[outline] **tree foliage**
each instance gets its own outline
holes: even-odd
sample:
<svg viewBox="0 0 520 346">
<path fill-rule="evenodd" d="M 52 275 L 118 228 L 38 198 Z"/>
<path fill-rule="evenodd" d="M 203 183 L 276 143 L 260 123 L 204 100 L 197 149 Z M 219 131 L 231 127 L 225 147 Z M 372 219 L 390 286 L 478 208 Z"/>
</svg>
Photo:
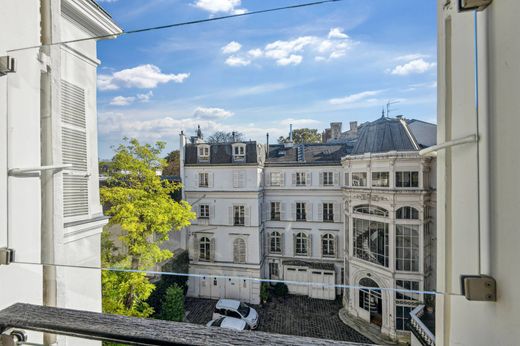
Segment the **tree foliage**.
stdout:
<svg viewBox="0 0 520 346">
<path fill-rule="evenodd" d="M 310 143 L 322 143 L 322 136 L 317 129 L 303 128 L 293 130 L 293 143 L 297 144 Z M 278 143 L 282 144 L 289 142 L 289 137 L 284 137 L 282 136 L 278 138 Z"/>
<path fill-rule="evenodd" d="M 232 132 L 217 131 L 211 135 L 207 138 L 207 142 L 212 144 L 219 143 L 224 143 L 233 142 L 233 134 Z M 245 137 L 243 133 L 235 131 L 235 139 L 234 141 L 239 142 L 245 141 Z"/>
<path fill-rule="evenodd" d="M 157 169 L 163 169 L 167 162 L 159 156 L 165 145 L 159 141 L 155 145 L 141 144 L 135 139 L 131 139 L 117 148 L 106 186 L 100 189 L 102 203 L 107 208 L 105 213 L 111 217 L 106 233 L 113 226 L 120 227 L 121 231 L 118 238 L 121 244 L 120 248 L 116 247 L 108 234 L 103 237 L 102 252 L 103 267 L 137 270 L 151 270 L 156 264 L 172 257 L 172 252 L 159 245 L 168 239 L 170 231 L 176 231 L 188 226 L 195 215 L 191 210 L 191 206 L 185 201 L 177 202 L 170 197 L 172 193 L 181 188 L 180 184 L 163 180 L 155 174 Z M 155 287 L 143 273 L 108 271 L 102 271 L 103 287 L 103 308 L 105 312 L 134 316 L 146 317 L 153 313 L 153 309 L 146 302 Z"/>
<path fill-rule="evenodd" d="M 183 288 L 178 286 L 179 285 L 174 284 L 167 289 L 164 298 L 161 309 L 161 319 L 172 321 L 183 322 L 185 313 L 184 298 L 184 292 Z"/>
<path fill-rule="evenodd" d="M 166 161 L 166 165 L 164 169 L 163 170 L 163 175 L 168 176 L 180 176 L 180 151 L 178 150 L 174 150 L 167 155 L 165 159 Z"/>
</svg>

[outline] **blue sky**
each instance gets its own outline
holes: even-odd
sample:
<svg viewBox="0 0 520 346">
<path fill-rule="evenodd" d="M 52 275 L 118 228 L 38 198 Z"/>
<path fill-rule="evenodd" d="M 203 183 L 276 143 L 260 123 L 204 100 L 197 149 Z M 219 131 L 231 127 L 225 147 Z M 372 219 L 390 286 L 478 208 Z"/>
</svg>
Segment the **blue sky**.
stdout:
<svg viewBox="0 0 520 346">
<path fill-rule="evenodd" d="M 341 2 L 286 11 L 244 17 L 131 35 L 98 43 L 98 55 L 102 63 L 99 69 L 98 88 L 99 154 L 103 160 L 113 155 L 111 146 L 119 144 L 124 136 L 136 137 L 145 142 L 167 141 L 167 151 L 178 147 L 178 135 L 181 130 L 191 136 L 199 123 L 206 136 L 217 130 L 242 131 L 248 138 L 264 142 L 266 131 L 274 138 L 287 134 L 290 122 L 298 127 L 326 128 L 330 122 L 341 121 L 347 126 L 349 121 L 373 120 L 380 116 L 382 107 L 389 100 L 400 101 L 393 105 L 391 115 L 403 114 L 407 117 L 436 122 L 436 0 L 346 0 Z M 306 2 L 301 0 L 105 0 L 99 2 L 122 28 L 127 30 Z"/>
</svg>

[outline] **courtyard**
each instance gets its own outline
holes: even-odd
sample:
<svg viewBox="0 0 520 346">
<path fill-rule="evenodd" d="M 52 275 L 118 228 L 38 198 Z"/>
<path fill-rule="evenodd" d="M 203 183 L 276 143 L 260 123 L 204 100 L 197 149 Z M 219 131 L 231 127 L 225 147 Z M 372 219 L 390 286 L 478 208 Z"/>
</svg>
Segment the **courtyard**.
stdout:
<svg viewBox="0 0 520 346">
<path fill-rule="evenodd" d="M 260 320 L 258 330 L 273 333 L 294 335 L 371 344 L 371 341 L 353 329 L 344 324 L 338 317 L 338 311 L 342 308 L 340 300 L 333 301 L 314 299 L 303 296 L 290 295 L 285 298 L 271 298 L 269 302 L 263 305 L 250 305 L 259 312 Z M 185 304 L 187 319 L 190 323 L 205 324 L 212 319 L 213 308 L 218 300 L 186 297 Z"/>
</svg>

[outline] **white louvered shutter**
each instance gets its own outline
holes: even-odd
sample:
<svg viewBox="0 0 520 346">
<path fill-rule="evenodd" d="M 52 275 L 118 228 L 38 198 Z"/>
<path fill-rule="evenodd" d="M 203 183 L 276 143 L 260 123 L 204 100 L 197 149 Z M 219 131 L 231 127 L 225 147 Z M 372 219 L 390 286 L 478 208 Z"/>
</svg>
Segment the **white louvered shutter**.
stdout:
<svg viewBox="0 0 520 346">
<path fill-rule="evenodd" d="M 292 178 L 292 185 L 295 186 L 296 186 L 296 173 L 292 173 L 291 177 L 292 176 L 291 180 Z"/>
<path fill-rule="evenodd" d="M 282 172 L 281 175 L 281 181 L 280 186 L 283 186 L 281 187 L 285 186 L 285 172 Z"/>
<path fill-rule="evenodd" d="M 318 220 L 316 221 L 323 221 L 323 203 L 319 203 L 318 206 Z"/>
<path fill-rule="evenodd" d="M 320 172 L 319 175 L 319 185 L 322 186 L 324 185 L 324 172 Z"/>
<path fill-rule="evenodd" d="M 229 221 L 229 225 L 234 225 L 233 210 L 233 206 L 229 206 L 231 207 L 228 207 L 228 213 Z"/>
<path fill-rule="evenodd" d="M 213 262 L 215 261 L 215 256 L 216 248 L 215 239 L 213 236 L 210 241 L 210 261 Z"/>
<path fill-rule="evenodd" d="M 242 171 L 243 172 L 239 172 L 239 183 L 238 181 L 239 188 L 245 188 L 246 186 L 246 172 Z"/>
<path fill-rule="evenodd" d="M 215 205 L 211 204 L 209 204 L 209 219 L 212 220 L 215 218 Z"/>
<path fill-rule="evenodd" d="M 200 245 L 199 240 L 196 235 L 194 235 L 193 246 L 193 256 L 194 260 L 199 261 L 200 259 L 200 253 L 199 255 L 200 249 Z"/>
<path fill-rule="evenodd" d="M 265 186 L 267 187 L 271 185 L 271 173 L 266 173 L 268 172 L 264 173 Z"/>
<path fill-rule="evenodd" d="M 71 164 L 73 167 L 65 171 L 63 175 L 63 195 L 64 217 L 74 217 L 76 218 L 89 215 L 88 190 L 89 177 L 88 164 L 88 151 L 86 125 L 85 90 L 69 82 L 62 80 L 61 85 L 62 147 L 62 162 L 65 164 Z"/>
<path fill-rule="evenodd" d="M 341 220 L 341 212 L 342 214 L 341 207 L 341 203 L 334 203 L 333 206 L 333 214 L 334 222 L 340 222 Z"/>
<path fill-rule="evenodd" d="M 338 237 L 339 239 L 339 235 L 335 235 L 337 236 L 334 236 L 334 254 L 336 258 L 339 258 L 339 248 L 338 246 L 339 242 Z"/>
<path fill-rule="evenodd" d="M 313 204 L 311 202 L 307 201 L 305 204 L 306 212 L 306 220 L 309 221 L 313 221 Z"/>
<path fill-rule="evenodd" d="M 340 174 L 338 172 L 334 172 L 336 173 L 333 173 L 334 180 L 333 183 L 335 186 L 339 186 L 340 184 Z"/>
<path fill-rule="evenodd" d="M 307 172 L 306 175 L 306 186 L 312 186 L 312 172 Z"/>
<path fill-rule="evenodd" d="M 308 236 L 308 244 L 307 255 L 310 257 L 312 257 L 312 251 L 313 253 L 312 248 L 313 244 L 312 243 L 312 236 L 311 232 Z"/>
<path fill-rule="evenodd" d="M 287 210 L 286 209 L 286 203 L 284 202 L 280 202 L 280 219 L 283 221 L 288 220 L 288 218 L 286 214 Z"/>
<path fill-rule="evenodd" d="M 244 205 L 244 222 L 245 226 L 250 226 L 251 224 L 251 207 L 246 205 L 245 207 Z"/>
<path fill-rule="evenodd" d="M 297 203 L 293 202 L 291 204 L 291 220 L 294 221 L 296 220 L 296 204 Z"/>
<path fill-rule="evenodd" d="M 293 256 L 297 255 L 296 254 L 296 239 L 297 235 L 295 234 L 293 234 Z"/>
<path fill-rule="evenodd" d="M 209 174 L 208 172 L 208 187 L 212 188 L 214 183 L 214 173 L 210 172 Z"/>
<path fill-rule="evenodd" d="M 264 218 L 262 218 L 266 221 L 270 220 L 270 214 L 271 216 L 270 210 L 271 206 L 271 202 L 267 201 L 265 205 L 263 209 L 264 209 Z"/>
<path fill-rule="evenodd" d="M 281 251 L 281 255 L 284 255 L 285 253 L 285 233 L 281 232 L 283 233 L 280 233 L 280 243 Z"/>
<path fill-rule="evenodd" d="M 233 188 L 239 188 L 239 178 L 240 172 L 238 171 L 233 171 L 232 177 L 233 181 Z"/>
</svg>

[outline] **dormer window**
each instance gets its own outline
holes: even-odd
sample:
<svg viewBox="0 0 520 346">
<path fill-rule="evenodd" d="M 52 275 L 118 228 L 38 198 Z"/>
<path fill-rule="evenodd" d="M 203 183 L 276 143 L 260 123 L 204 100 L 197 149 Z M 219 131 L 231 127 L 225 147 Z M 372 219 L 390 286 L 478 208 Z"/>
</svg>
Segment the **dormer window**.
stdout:
<svg viewBox="0 0 520 346">
<path fill-rule="evenodd" d="M 235 162 L 239 161 L 237 162 L 245 161 L 246 155 L 246 145 L 242 143 L 237 143 L 239 144 L 233 144 L 232 149 L 233 157 L 233 161 Z"/>
<path fill-rule="evenodd" d="M 198 161 L 201 162 L 209 162 L 210 160 L 210 146 L 208 145 L 200 145 L 196 148 L 198 148 Z"/>
</svg>

